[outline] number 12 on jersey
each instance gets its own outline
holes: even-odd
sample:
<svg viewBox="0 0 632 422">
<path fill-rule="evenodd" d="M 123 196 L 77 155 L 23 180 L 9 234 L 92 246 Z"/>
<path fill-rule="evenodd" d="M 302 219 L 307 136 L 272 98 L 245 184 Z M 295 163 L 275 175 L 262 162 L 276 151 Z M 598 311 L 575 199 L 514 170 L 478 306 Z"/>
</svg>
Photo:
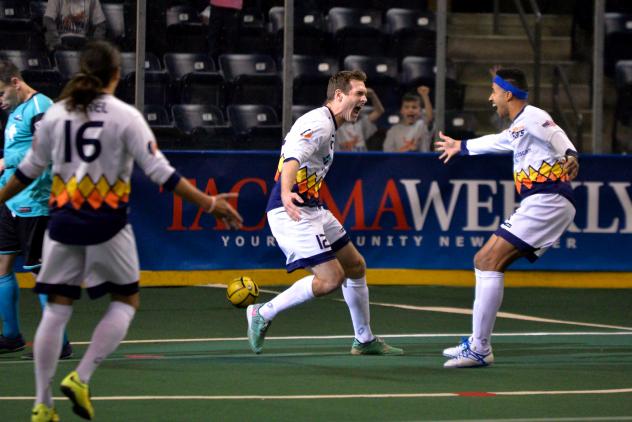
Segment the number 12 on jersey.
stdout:
<svg viewBox="0 0 632 422">
<path fill-rule="evenodd" d="M 103 121 L 91 121 L 83 124 L 78 128 L 74 134 L 74 143 L 76 147 L 76 151 L 81 160 L 85 162 L 91 162 L 97 159 L 101 152 L 102 147 L 99 139 L 104 123 Z M 71 120 L 65 120 L 65 127 L 64 156 L 64 162 L 71 162 L 73 159 L 73 129 Z"/>
</svg>

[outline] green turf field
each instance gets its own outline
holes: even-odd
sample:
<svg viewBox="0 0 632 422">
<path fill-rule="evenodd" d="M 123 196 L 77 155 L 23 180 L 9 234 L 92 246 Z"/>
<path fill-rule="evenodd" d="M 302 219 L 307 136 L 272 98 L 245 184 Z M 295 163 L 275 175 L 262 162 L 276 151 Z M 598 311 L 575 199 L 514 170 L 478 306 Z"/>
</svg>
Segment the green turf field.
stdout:
<svg viewBox="0 0 632 422">
<path fill-rule="evenodd" d="M 348 311 L 339 293 L 278 315 L 270 329 L 263 354 L 251 354 L 245 338 L 245 312 L 228 305 L 222 289 L 205 287 L 142 288 L 141 307 L 124 343 L 96 372 L 91 383 L 97 421 L 458 421 L 491 420 L 607 421 L 632 420 L 632 290 L 507 288 L 493 343 L 497 364 L 488 368 L 443 370 L 442 348 L 453 345 L 470 330 L 471 288 L 412 286 L 371 286 L 372 328 L 394 345 L 405 348 L 406 355 L 397 357 L 350 356 L 349 352 L 353 334 Z M 34 394 L 33 365 L 16 354 L 0 355 L 0 422 L 28 421 Z M 59 396 L 57 384 L 74 367 L 85 350 L 90 333 L 108 302 L 104 300 L 94 302 L 84 299 L 77 303 L 69 328 L 77 358 L 60 362 L 53 391 Z M 23 288 L 21 300 L 22 328 L 26 339 L 32 339 L 40 314 L 36 297 Z M 59 398 L 56 403 L 62 421 L 81 420 L 71 412 L 69 401 Z M 262 293 L 262 301 L 272 296 Z"/>
</svg>

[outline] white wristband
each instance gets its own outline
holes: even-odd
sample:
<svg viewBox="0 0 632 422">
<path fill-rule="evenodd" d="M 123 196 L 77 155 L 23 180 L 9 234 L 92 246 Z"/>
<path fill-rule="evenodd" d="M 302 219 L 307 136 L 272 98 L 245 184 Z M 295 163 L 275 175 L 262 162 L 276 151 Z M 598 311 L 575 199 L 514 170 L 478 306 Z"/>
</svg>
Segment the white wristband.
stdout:
<svg viewBox="0 0 632 422">
<path fill-rule="evenodd" d="M 216 204 L 216 197 L 214 196 L 210 196 L 212 202 L 210 206 L 206 211 L 208 213 L 212 213 L 214 211 Z"/>
</svg>

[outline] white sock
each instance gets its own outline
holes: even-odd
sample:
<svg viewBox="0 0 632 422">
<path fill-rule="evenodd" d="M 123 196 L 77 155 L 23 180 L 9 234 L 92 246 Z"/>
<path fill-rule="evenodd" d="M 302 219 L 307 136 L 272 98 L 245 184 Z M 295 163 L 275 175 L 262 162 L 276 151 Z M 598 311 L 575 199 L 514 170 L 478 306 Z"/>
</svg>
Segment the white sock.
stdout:
<svg viewBox="0 0 632 422">
<path fill-rule="evenodd" d="M 134 307 L 119 301 L 112 301 L 109 306 L 104 315 L 94 330 L 90 344 L 85 354 L 81 360 L 76 370 L 81 381 L 88 383 L 93 373 L 103 360 L 116 349 L 125 336 L 135 313 Z"/>
<path fill-rule="evenodd" d="M 315 297 L 313 291 L 312 284 L 314 277 L 312 274 L 297 281 L 287 289 L 259 308 L 260 315 L 267 321 L 271 321 L 278 313 L 311 300 Z"/>
<path fill-rule="evenodd" d="M 64 305 L 53 303 L 48 303 L 43 312 L 42 318 L 39 324 L 35 335 L 33 348 L 35 368 L 36 392 L 36 404 L 42 403 L 51 408 L 53 404 L 51 388 L 51 382 L 56 370 L 63 339 L 63 334 L 66 326 L 72 314 L 72 306 Z"/>
<path fill-rule="evenodd" d="M 491 337 L 497 313 L 501 305 L 504 291 L 504 273 L 493 271 L 477 271 L 476 274 L 477 291 L 473 309 L 473 316 L 472 323 L 473 327 L 472 350 L 484 354 L 488 353 L 491 349 Z"/>
<path fill-rule="evenodd" d="M 355 334 L 355 338 L 359 341 L 363 343 L 369 342 L 375 338 L 371 331 L 370 322 L 369 297 L 369 293 L 366 281 L 366 276 L 358 279 L 346 279 L 342 287 L 343 296 L 350 312 Z"/>
</svg>

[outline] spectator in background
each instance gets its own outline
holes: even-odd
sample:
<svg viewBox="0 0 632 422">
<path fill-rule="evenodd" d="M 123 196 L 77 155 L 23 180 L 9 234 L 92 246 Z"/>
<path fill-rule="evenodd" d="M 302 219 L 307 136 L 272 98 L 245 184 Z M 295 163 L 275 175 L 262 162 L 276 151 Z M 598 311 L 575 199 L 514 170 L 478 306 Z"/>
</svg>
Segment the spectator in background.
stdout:
<svg viewBox="0 0 632 422">
<path fill-rule="evenodd" d="M 407 93 L 403 96 L 400 112 L 400 122 L 392 126 L 388 131 L 383 146 L 384 152 L 410 152 L 414 151 L 427 152 L 431 150 L 432 133 L 431 129 L 433 118 L 433 111 L 431 102 L 429 96 L 430 89 L 426 86 L 421 86 L 416 89 L 419 95 Z M 423 109 L 425 117 L 422 119 L 422 100 L 423 102 Z"/>
<path fill-rule="evenodd" d="M 381 116 L 384 112 L 384 108 L 379 98 L 373 89 L 368 88 L 366 95 L 374 110 L 367 114 L 361 114 L 359 118 L 355 122 L 347 121 L 340 126 L 336 132 L 336 150 L 340 151 L 367 152 L 367 147 L 366 140 L 378 131 L 375 123 Z"/>
<path fill-rule="evenodd" d="M 47 48 L 50 52 L 62 48 L 80 49 L 89 38 L 99 40 L 105 39 L 106 31 L 106 20 L 99 0 L 49 0 L 46 9 L 43 19 L 43 23 L 46 31 L 45 36 Z"/>
<path fill-rule="evenodd" d="M 209 0 L 210 7 L 208 42 L 209 53 L 214 57 L 226 52 L 226 47 L 232 43 L 239 37 L 239 32 L 241 13 L 243 6 L 243 0 Z"/>
</svg>

